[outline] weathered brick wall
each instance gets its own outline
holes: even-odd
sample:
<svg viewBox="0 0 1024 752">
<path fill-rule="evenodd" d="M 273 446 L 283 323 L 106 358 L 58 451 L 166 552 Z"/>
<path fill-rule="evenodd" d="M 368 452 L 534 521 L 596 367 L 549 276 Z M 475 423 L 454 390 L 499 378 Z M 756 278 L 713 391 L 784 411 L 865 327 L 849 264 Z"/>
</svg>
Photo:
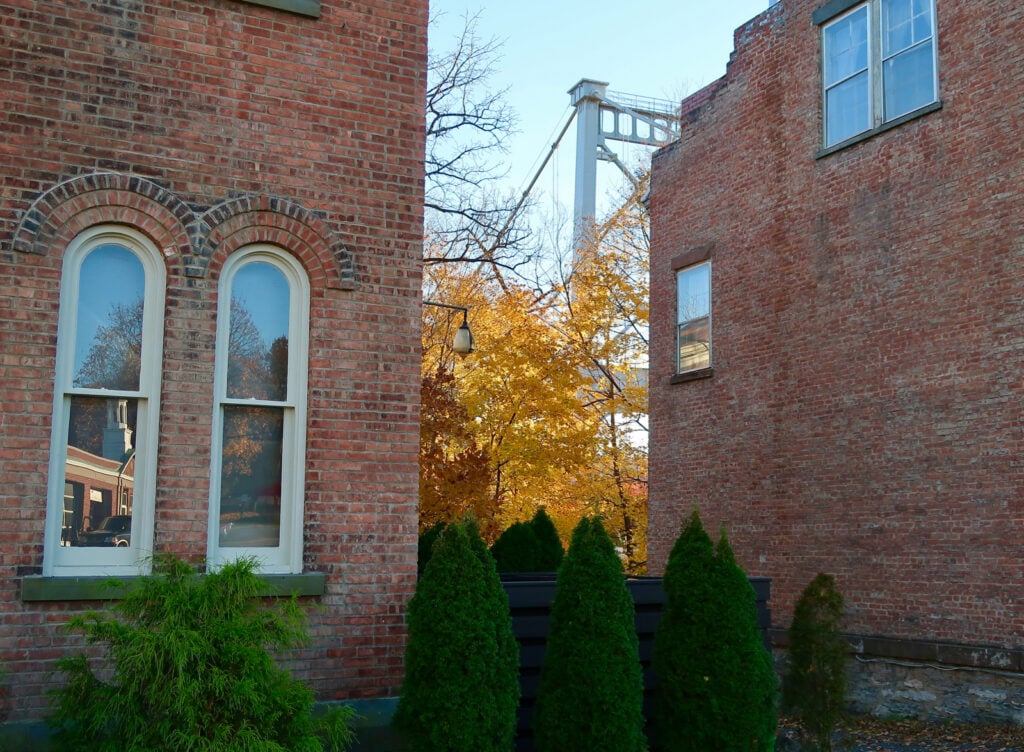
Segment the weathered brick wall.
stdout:
<svg viewBox="0 0 1024 752">
<path fill-rule="evenodd" d="M 21 577 L 41 572 L 62 250 L 79 230 L 97 222 L 124 222 L 148 234 L 166 255 L 168 274 L 155 537 L 157 549 L 202 556 L 206 548 L 218 272 L 230 251 L 255 240 L 279 244 L 293 251 L 309 273 L 311 289 L 304 560 L 307 570 L 327 573 L 324 608 L 311 612 L 315 642 L 294 661 L 324 700 L 396 695 L 404 642 L 404 607 L 415 582 L 423 123 L 427 0 L 325 0 L 319 19 L 227 0 L 133 2 L 2 0 L 0 15 L 0 549 L 0 667 L 18 678 L 6 711 L 11 721 L 38 719 L 44 711 L 53 663 L 75 641 L 60 630 L 71 614 L 95 603 L 27 603 L 20 596 Z"/>
<path fill-rule="evenodd" d="M 1019 126 L 1024 98 L 1024 8 L 991 0 L 937 3 L 941 109 L 822 158 L 819 30 L 811 23 L 817 0 L 783 0 L 737 31 L 736 50 L 723 86 L 685 119 L 682 140 L 656 154 L 652 187 L 651 468 L 649 545 L 653 573 L 659 573 L 685 516 L 698 505 L 710 531 L 724 524 L 748 574 L 771 577 L 774 622 L 785 627 L 801 589 L 821 570 L 836 575 L 848 607 L 847 631 L 1018 648 L 1024 641 L 1024 425 L 1024 147 Z M 673 257 L 711 246 L 714 376 L 673 385 L 675 314 Z"/>
</svg>

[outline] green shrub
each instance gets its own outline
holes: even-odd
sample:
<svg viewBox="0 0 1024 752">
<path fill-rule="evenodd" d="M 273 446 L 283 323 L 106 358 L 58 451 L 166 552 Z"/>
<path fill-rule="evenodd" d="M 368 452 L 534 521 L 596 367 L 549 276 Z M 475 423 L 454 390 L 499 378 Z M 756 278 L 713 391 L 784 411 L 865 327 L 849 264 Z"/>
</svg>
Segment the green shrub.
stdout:
<svg viewBox="0 0 1024 752">
<path fill-rule="evenodd" d="M 538 752 L 593 752 L 597 750 L 636 752 L 646 749 L 642 711 L 643 689 L 633 602 L 625 582 L 622 564 L 601 522 L 585 518 L 576 527 L 569 550 L 558 574 L 557 588 L 551 612 L 551 624 L 534 713 L 535 742 Z"/>
<path fill-rule="evenodd" d="M 439 522 L 421 533 L 418 538 L 418 574 L 422 574 L 431 555 L 433 546 L 445 528 L 447 523 Z"/>
<path fill-rule="evenodd" d="M 408 608 L 409 637 L 405 661 L 405 674 L 395 722 L 407 734 L 413 750 L 420 752 L 506 752 L 513 748 L 519 692 L 518 675 L 518 648 L 514 638 L 507 600 L 494 565 L 473 523 L 448 525 L 438 540 Z"/>
<path fill-rule="evenodd" d="M 106 646 L 106 657 L 99 659 L 76 655 L 60 660 L 59 665 L 69 682 L 54 692 L 55 709 L 49 720 L 56 729 L 56 749 L 79 751 L 146 750 L 150 752 L 265 752 L 341 750 L 353 737 L 345 721 L 352 716 L 351 709 L 337 709 L 320 718 L 313 717 L 313 692 L 275 665 L 269 650 L 296 646 L 305 639 L 305 615 L 295 597 L 267 605 L 258 596 L 264 585 L 255 572 L 255 560 L 240 560 L 204 576 L 182 560 L 165 556 L 155 562 L 155 575 L 145 578 L 112 608 L 117 618 L 96 612 L 73 620 L 69 628 L 83 633 L 90 644 Z"/>
<path fill-rule="evenodd" d="M 789 665 L 784 682 L 783 708 L 797 717 L 808 737 L 806 746 L 824 752 L 832 749 L 832 734 L 842 714 L 846 686 L 845 667 L 848 647 L 839 630 L 843 612 L 843 599 L 832 576 L 820 572 L 804 590 L 797 603 L 789 633 Z"/>
<path fill-rule="evenodd" d="M 656 631 L 652 667 L 658 679 L 654 705 L 658 748 L 670 752 L 707 752 L 714 749 L 729 752 L 757 752 L 774 749 L 776 684 L 770 657 L 763 645 L 756 621 L 756 598 L 748 579 L 737 565 L 724 533 L 717 552 L 695 509 L 672 549 L 663 580 L 666 597 L 665 606 Z"/>
<path fill-rule="evenodd" d="M 564 557 L 564 551 L 561 540 L 553 523 L 543 507 L 540 507 L 530 522 L 518 522 L 508 527 L 495 542 L 491 549 L 499 572 L 556 572 Z"/>
<path fill-rule="evenodd" d="M 739 567 L 723 528 L 716 549 L 720 602 L 717 628 L 718 636 L 716 655 L 718 674 L 717 694 L 719 705 L 725 712 L 724 749 L 758 752 L 773 750 L 777 729 L 776 705 L 778 694 L 778 683 L 771 656 L 766 648 L 757 622 L 756 595 L 747 574 Z"/>
<path fill-rule="evenodd" d="M 534 529 L 530 523 L 524 522 L 516 522 L 504 531 L 494 543 L 491 550 L 499 572 L 524 572 L 543 571 L 537 568 L 540 551 L 540 542 Z"/>
<path fill-rule="evenodd" d="M 543 507 L 540 507 L 531 521 L 530 525 L 536 536 L 538 543 L 537 559 L 535 563 L 536 571 L 552 572 L 557 571 L 564 558 L 564 548 L 555 526 Z"/>
</svg>

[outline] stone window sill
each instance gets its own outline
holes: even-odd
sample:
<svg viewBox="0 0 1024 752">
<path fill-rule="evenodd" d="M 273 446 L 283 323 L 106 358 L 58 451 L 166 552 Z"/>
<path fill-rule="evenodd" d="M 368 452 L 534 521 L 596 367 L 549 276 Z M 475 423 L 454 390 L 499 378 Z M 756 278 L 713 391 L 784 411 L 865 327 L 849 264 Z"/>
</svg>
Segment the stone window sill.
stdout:
<svg viewBox="0 0 1024 752">
<path fill-rule="evenodd" d="M 135 577 L 112 578 L 102 577 L 53 577 L 30 576 L 22 578 L 22 602 L 51 601 L 104 600 L 116 600 L 122 598 L 139 578 Z M 312 572 L 300 574 L 280 575 L 261 575 L 266 586 L 262 595 L 269 597 L 297 595 L 302 596 L 322 596 L 325 591 L 325 577 L 323 573 Z"/>
<path fill-rule="evenodd" d="M 711 378 L 714 374 L 713 368 L 709 367 L 702 369 L 674 375 L 669 380 L 669 384 L 680 384 L 702 379 Z"/>
</svg>

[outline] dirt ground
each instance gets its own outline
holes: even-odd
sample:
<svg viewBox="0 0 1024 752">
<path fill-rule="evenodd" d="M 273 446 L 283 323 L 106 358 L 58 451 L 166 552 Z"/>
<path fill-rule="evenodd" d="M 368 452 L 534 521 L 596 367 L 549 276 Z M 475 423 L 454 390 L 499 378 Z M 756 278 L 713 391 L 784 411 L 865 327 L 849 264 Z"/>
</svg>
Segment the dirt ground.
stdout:
<svg viewBox="0 0 1024 752">
<path fill-rule="evenodd" d="M 833 737 L 835 752 L 1024 752 L 1024 727 L 1009 727 L 975 724 L 931 723 L 909 720 L 883 720 L 865 717 L 847 718 L 842 727 Z M 777 752 L 798 752 L 797 736 L 798 728 L 794 722 L 783 719 L 780 723 L 779 743 L 776 748 Z"/>
</svg>

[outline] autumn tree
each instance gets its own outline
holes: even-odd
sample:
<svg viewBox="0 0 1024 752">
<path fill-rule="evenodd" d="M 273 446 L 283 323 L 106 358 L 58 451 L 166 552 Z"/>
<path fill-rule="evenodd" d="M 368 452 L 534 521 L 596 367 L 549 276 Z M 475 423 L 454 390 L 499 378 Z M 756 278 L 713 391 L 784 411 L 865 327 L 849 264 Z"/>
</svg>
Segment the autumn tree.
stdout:
<svg viewBox="0 0 1024 752">
<path fill-rule="evenodd" d="M 593 512 L 601 514 L 624 556 L 628 572 L 641 573 L 646 567 L 647 439 L 647 349 L 649 269 L 649 220 L 643 200 L 648 185 L 647 173 L 642 171 L 619 197 L 619 207 L 574 249 L 571 268 L 559 287 L 561 302 L 560 331 L 589 375 L 581 398 L 584 406 L 592 415 L 598 428 L 595 462 L 590 466 L 586 486 Z"/>
<path fill-rule="evenodd" d="M 603 517 L 631 572 L 641 572 L 645 564 L 646 473 L 646 226 L 638 196 L 630 195 L 632 202 L 605 224 L 597 246 L 581 249 L 569 273 L 557 280 L 531 286 L 490 276 L 467 264 L 428 267 L 425 284 L 429 297 L 468 307 L 477 348 L 472 357 L 456 359 L 448 344 L 461 318 L 444 309 L 424 311 L 424 379 L 440 370 L 450 369 L 452 394 L 465 409 L 466 431 L 488 453 L 491 496 L 489 504 L 502 529 L 516 521 L 529 519 L 543 505 L 562 532 L 570 531 L 584 513 Z M 463 441 L 449 426 L 449 446 Z M 428 421 L 431 406 L 424 402 L 424 419 Z"/>
<path fill-rule="evenodd" d="M 647 215 L 642 203 L 646 174 L 635 176 L 614 210 L 581 247 L 567 249 L 572 263 L 559 263 L 564 237 L 554 225 L 547 236 L 530 230 L 533 208 L 526 197 L 515 198 L 497 188 L 507 172 L 504 145 L 514 128 L 514 116 L 505 103 L 503 91 L 491 85 L 501 45 L 478 37 L 475 17 L 469 17 L 449 48 L 431 53 L 426 106 L 427 151 L 423 297 L 469 308 L 477 352 L 463 361 L 454 356 L 450 344 L 461 317 L 447 309 L 423 308 L 423 421 L 430 426 L 421 434 L 422 520 L 425 527 L 473 508 L 488 540 L 514 522 L 529 520 L 542 505 L 565 536 L 584 514 L 601 516 L 630 572 L 642 572 L 646 562 L 646 441 Z M 488 499 L 481 499 L 477 480 L 486 456 Z"/>
<path fill-rule="evenodd" d="M 421 390 L 422 414 L 420 428 L 420 529 L 425 531 L 441 523 L 455 522 L 468 514 L 481 521 L 484 535 L 493 538 L 495 514 L 490 486 L 489 457 L 487 449 L 478 445 L 472 432 L 467 409 L 457 400 L 452 371 L 440 369 L 423 376 Z"/>
</svg>

